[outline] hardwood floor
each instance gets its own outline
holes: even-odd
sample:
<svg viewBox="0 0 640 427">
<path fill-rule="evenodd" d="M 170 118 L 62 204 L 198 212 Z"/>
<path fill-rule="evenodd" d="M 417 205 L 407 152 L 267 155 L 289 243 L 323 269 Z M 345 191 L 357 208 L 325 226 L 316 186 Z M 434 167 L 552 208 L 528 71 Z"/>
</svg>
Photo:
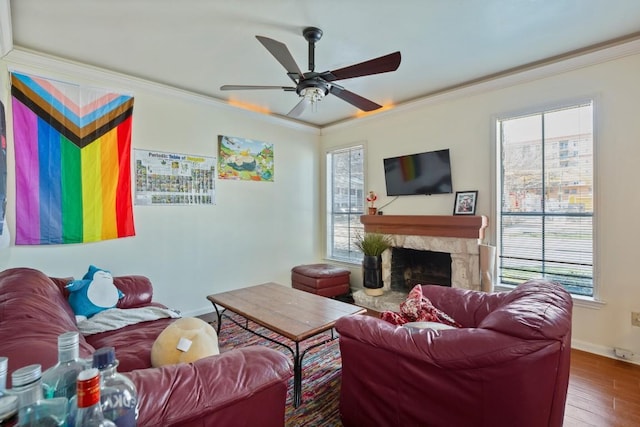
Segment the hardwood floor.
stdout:
<svg viewBox="0 0 640 427">
<path fill-rule="evenodd" d="M 640 426 L 640 366 L 573 349 L 571 356 L 571 366 L 569 386 L 565 412 L 565 427 L 591 426 L 604 427 L 632 427 Z"/>
</svg>

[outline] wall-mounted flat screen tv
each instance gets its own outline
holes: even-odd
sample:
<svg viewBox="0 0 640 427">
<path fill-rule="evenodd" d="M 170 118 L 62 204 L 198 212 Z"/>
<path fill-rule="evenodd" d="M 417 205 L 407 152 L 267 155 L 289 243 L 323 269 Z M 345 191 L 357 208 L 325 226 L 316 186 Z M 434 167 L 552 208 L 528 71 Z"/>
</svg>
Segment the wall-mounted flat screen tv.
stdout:
<svg viewBox="0 0 640 427">
<path fill-rule="evenodd" d="M 387 196 L 414 195 L 426 195 L 452 193 L 452 184 L 449 149 L 419 153 L 383 159 L 386 185 Z"/>
</svg>

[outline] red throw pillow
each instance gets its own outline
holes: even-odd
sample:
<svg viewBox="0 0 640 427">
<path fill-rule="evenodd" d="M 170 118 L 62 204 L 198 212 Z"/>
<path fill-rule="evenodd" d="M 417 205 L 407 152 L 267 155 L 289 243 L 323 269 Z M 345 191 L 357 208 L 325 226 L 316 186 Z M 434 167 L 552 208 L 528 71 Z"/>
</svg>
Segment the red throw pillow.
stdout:
<svg viewBox="0 0 640 427">
<path fill-rule="evenodd" d="M 411 322 L 426 321 L 437 322 L 457 327 L 461 327 L 461 325 L 448 315 L 433 305 L 429 299 L 422 295 L 422 285 L 416 285 L 410 292 L 406 300 L 400 304 L 400 313 L 396 313 L 391 311 L 385 311 L 381 313 L 381 318 L 391 323 L 399 325 Z"/>
</svg>

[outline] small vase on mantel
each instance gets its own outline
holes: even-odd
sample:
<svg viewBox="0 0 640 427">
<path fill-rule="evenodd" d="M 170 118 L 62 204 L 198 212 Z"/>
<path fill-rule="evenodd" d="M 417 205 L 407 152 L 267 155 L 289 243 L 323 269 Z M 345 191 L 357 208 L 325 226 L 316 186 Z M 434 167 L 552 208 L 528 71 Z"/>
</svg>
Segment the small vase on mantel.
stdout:
<svg viewBox="0 0 640 427">
<path fill-rule="evenodd" d="M 369 207 L 368 210 L 368 214 L 371 215 L 376 215 L 377 211 L 377 208 L 373 207 Z"/>
</svg>

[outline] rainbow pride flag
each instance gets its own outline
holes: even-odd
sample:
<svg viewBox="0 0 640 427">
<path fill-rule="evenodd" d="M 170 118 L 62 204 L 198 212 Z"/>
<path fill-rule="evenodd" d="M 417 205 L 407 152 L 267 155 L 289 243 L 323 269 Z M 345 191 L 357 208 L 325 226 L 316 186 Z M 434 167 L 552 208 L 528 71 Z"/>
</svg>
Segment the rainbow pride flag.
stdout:
<svg viewBox="0 0 640 427">
<path fill-rule="evenodd" d="M 82 243 L 125 237 L 135 235 L 133 216 L 131 180 L 131 141 L 133 97 L 14 72 L 11 76 L 11 85 L 16 176 L 16 245 L 32 245 Z"/>
</svg>

